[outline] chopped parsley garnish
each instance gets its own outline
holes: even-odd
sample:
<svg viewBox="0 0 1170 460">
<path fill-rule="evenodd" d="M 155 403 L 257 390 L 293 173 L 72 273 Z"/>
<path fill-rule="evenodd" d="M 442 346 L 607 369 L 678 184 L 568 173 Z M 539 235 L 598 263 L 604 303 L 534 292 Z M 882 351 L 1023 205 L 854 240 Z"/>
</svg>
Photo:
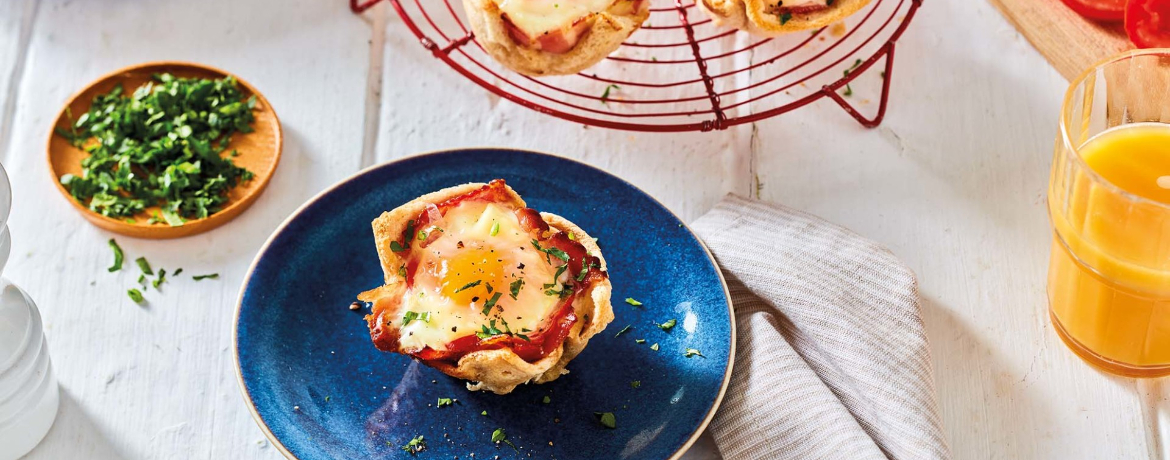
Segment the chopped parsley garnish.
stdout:
<svg viewBox="0 0 1170 460">
<path fill-rule="evenodd" d="M 485 302 L 484 307 L 482 313 L 484 316 L 488 315 L 501 297 L 502 293 L 497 292 L 492 295 L 490 299 Z"/>
<path fill-rule="evenodd" d="M 173 276 L 177 276 L 181 274 L 183 270 L 182 268 L 178 268 L 172 275 Z"/>
<path fill-rule="evenodd" d="M 493 224 L 490 230 L 490 236 L 495 236 L 498 234 L 500 226 L 498 220 L 497 222 L 493 222 Z"/>
<path fill-rule="evenodd" d="M 493 292 L 494 290 L 494 289 L 490 283 L 486 283 L 488 284 L 485 284 L 486 289 L 489 294 Z"/>
<path fill-rule="evenodd" d="M 527 342 L 531 342 L 530 338 L 527 335 L 523 334 L 514 334 L 515 336 L 524 340 Z"/>
<path fill-rule="evenodd" d="M 852 71 L 858 68 L 862 63 L 862 59 L 856 59 L 851 67 L 843 71 L 843 76 L 848 77 Z M 850 85 L 846 84 L 845 90 L 842 94 L 847 97 L 852 95 L 853 91 Z"/>
<path fill-rule="evenodd" d="M 551 400 L 551 398 L 547 395 L 542 398 L 542 403 L 545 404 L 550 404 Z"/>
<path fill-rule="evenodd" d="M 576 281 L 583 282 L 587 275 L 590 269 L 596 265 L 591 261 L 583 264 L 581 269 L 577 277 L 576 276 Z"/>
<path fill-rule="evenodd" d="M 94 97 L 88 110 L 66 127 L 56 129 L 56 134 L 90 155 L 81 161 L 82 174 L 64 174 L 58 179 L 72 196 L 91 211 L 112 218 L 129 218 L 156 206 L 161 210 L 150 222 L 165 222 L 173 226 L 183 225 L 186 219 L 205 218 L 220 211 L 228 203 L 230 190 L 253 177 L 251 172 L 234 164 L 230 156 L 222 156 L 234 133 L 251 133 L 256 97 L 247 98 L 232 75 L 221 79 L 180 78 L 164 73 L 154 75 L 153 80 L 127 95 L 121 85 Z"/>
<path fill-rule="evenodd" d="M 609 84 L 605 89 L 600 98 L 602 105 L 607 104 L 610 96 L 611 90 L 617 89 L 620 90 L 620 86 L 613 84 Z"/>
<path fill-rule="evenodd" d="M 694 356 L 698 356 L 704 358 L 706 358 L 699 350 L 691 348 L 687 348 L 685 351 L 684 356 L 688 358 L 690 358 Z"/>
<path fill-rule="evenodd" d="M 487 416 L 488 414 L 486 410 L 485 410 L 481 412 L 481 416 Z"/>
<path fill-rule="evenodd" d="M 646 341 L 645 339 L 635 339 L 635 342 L 639 344 L 643 344 L 647 342 Z"/>
<path fill-rule="evenodd" d="M 218 273 L 211 273 L 213 274 L 199 275 L 192 276 L 195 281 L 200 281 L 204 279 L 218 279 L 219 275 Z"/>
<path fill-rule="evenodd" d="M 431 318 L 431 313 L 429 312 L 418 313 L 411 311 L 405 311 L 403 318 L 403 322 L 402 326 L 404 327 L 412 322 L 416 320 L 424 322 L 429 323 Z"/>
<path fill-rule="evenodd" d="M 410 440 L 406 445 L 400 446 L 402 450 L 412 455 L 414 455 L 425 450 L 426 450 L 426 442 L 423 436 L 420 435 Z"/>
<path fill-rule="evenodd" d="M 498 443 L 506 440 L 506 431 L 502 428 L 497 428 L 493 433 L 490 440 L 494 443 Z"/>
<path fill-rule="evenodd" d="M 670 331 L 676 324 L 677 323 L 675 319 L 670 319 L 663 323 L 658 325 L 659 328 L 664 331 Z"/>
<path fill-rule="evenodd" d="M 632 298 L 628 297 L 625 300 L 626 303 L 632 306 L 641 306 L 644 304 L 643 303 Z"/>
<path fill-rule="evenodd" d="M 547 254 L 546 258 L 551 264 L 551 260 L 547 256 L 555 257 L 563 261 L 568 262 L 570 258 L 567 253 L 559 249 L 550 247 L 546 248 L 542 247 L 536 239 L 531 240 L 531 242 L 534 247 L 539 251 Z"/>
<path fill-rule="evenodd" d="M 398 271 L 398 275 L 403 278 L 406 278 L 408 274 L 407 271 L 406 266 L 407 265 L 403 264 L 399 267 Z"/>
<path fill-rule="evenodd" d="M 455 290 L 454 293 L 457 293 L 477 286 L 481 284 L 481 280 L 477 280 L 472 282 L 468 283 L 461 287 Z"/>
<path fill-rule="evenodd" d="M 595 412 L 594 415 L 599 423 L 603 426 L 610 429 L 616 429 L 616 419 L 613 413 L 609 412 Z"/>
<path fill-rule="evenodd" d="M 630 383 L 631 388 L 639 388 L 641 385 L 641 381 L 635 380 Z"/>
<path fill-rule="evenodd" d="M 632 327 L 631 325 L 627 325 L 622 329 L 616 334 L 615 333 L 615 338 L 630 330 Z"/>
<path fill-rule="evenodd" d="M 510 296 L 515 300 L 516 300 L 520 291 L 524 284 L 524 279 L 517 279 L 510 284 Z"/>
<path fill-rule="evenodd" d="M 401 252 L 405 250 L 405 248 L 397 241 L 391 241 L 389 246 L 393 253 L 394 252 Z"/>
<path fill-rule="evenodd" d="M 120 270 L 122 267 L 124 258 L 124 254 L 122 250 L 115 240 L 116 239 L 111 238 L 108 242 L 108 244 L 112 250 L 114 255 L 114 260 L 112 266 L 108 268 L 108 272 L 114 272 Z"/>
<path fill-rule="evenodd" d="M 144 300 L 143 294 L 138 289 L 132 288 L 127 291 L 128 296 L 136 303 L 142 303 Z"/>
<path fill-rule="evenodd" d="M 157 290 L 159 289 L 160 285 L 166 281 L 166 270 L 160 268 L 158 271 L 158 277 L 152 281 L 152 286 Z"/>
<path fill-rule="evenodd" d="M 484 339 L 503 334 L 505 333 L 496 327 L 496 320 L 491 320 L 488 325 L 481 325 L 481 331 L 476 332 L 477 338 Z"/>
<path fill-rule="evenodd" d="M 423 230 L 419 230 L 417 233 L 417 240 L 422 241 L 426 240 L 428 235 L 428 233 L 427 232 Z"/>
<path fill-rule="evenodd" d="M 567 234 L 568 239 L 572 241 L 576 241 L 576 237 L 573 231 L 568 231 Z"/>
<path fill-rule="evenodd" d="M 658 351 L 660 349 L 658 343 L 654 343 L 656 344 L 651 345 L 650 349 L 654 351 Z"/>
<path fill-rule="evenodd" d="M 143 257 L 138 257 L 135 261 L 138 266 L 143 274 L 151 276 L 155 275 L 148 261 Z"/>
<path fill-rule="evenodd" d="M 437 407 L 442 408 L 440 407 L 450 406 L 454 404 L 454 400 L 451 398 L 438 398 L 437 403 Z"/>
<path fill-rule="evenodd" d="M 781 25 L 784 25 L 791 20 L 793 14 L 789 11 L 785 11 L 780 14 L 779 19 Z"/>
</svg>

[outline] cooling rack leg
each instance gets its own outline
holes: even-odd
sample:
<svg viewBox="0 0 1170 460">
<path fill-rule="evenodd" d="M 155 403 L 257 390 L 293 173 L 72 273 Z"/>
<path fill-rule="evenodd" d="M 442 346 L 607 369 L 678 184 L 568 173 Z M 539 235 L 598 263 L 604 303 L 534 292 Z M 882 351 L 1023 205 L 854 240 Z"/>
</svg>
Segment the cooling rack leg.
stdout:
<svg viewBox="0 0 1170 460">
<path fill-rule="evenodd" d="M 839 85 L 824 86 L 821 91 L 835 102 L 862 125 L 868 128 L 873 128 L 880 125 L 884 117 L 887 108 L 894 57 L 894 42 L 888 42 L 881 50 L 861 65 L 855 74 L 858 75 L 863 73 L 871 67 L 877 60 L 884 56 L 885 60 L 884 71 L 882 75 L 882 86 L 879 105 L 876 115 L 871 119 L 866 118 L 838 93 Z"/>
<path fill-rule="evenodd" d="M 360 0 L 350 0 L 349 4 L 352 11 L 359 14 L 372 7 L 382 0 L 367 0 L 359 3 Z"/>
</svg>

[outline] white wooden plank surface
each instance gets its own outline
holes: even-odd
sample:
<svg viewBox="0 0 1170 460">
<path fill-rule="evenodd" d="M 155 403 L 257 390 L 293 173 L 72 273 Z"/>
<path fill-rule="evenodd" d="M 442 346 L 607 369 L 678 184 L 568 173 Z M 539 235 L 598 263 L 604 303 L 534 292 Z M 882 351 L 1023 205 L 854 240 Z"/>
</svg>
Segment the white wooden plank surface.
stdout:
<svg viewBox="0 0 1170 460">
<path fill-rule="evenodd" d="M 4 274 L 25 288 L 40 303 L 64 397 L 57 424 L 30 458 L 278 458 L 247 414 L 236 387 L 230 352 L 231 312 L 242 273 L 269 232 L 306 197 L 362 167 L 429 149 L 493 145 L 537 149 L 579 159 L 614 172 L 655 196 L 689 222 L 727 193 L 754 194 L 758 180 L 763 198 L 816 213 L 888 245 L 919 273 L 944 418 L 957 458 L 1140 458 L 1161 449 L 1170 392 L 1157 382 L 1141 383 L 1097 374 L 1066 351 L 1048 327 L 1043 290 L 1049 236 L 1042 201 L 1059 102 L 1066 84 L 990 6 L 980 2 L 928 2 L 899 44 L 891 109 L 883 127 L 866 131 L 828 101 L 771 120 L 718 133 L 671 135 L 636 134 L 589 128 L 544 116 L 489 95 L 430 57 L 384 4 L 360 18 L 350 15 L 343 2 L 295 1 L 118 2 L 114 1 L 22 0 L 0 3 L 0 72 L 0 107 L 13 107 L 11 123 L 0 111 L 0 126 L 12 126 L 2 159 L 14 181 L 13 257 Z M 157 59 L 194 60 L 225 68 L 256 84 L 274 104 L 286 130 L 285 157 L 270 188 L 251 211 L 219 231 L 174 242 L 121 241 L 131 258 L 146 255 L 158 266 L 222 273 L 220 282 L 176 281 L 149 295 L 151 306 L 140 310 L 124 298 L 131 276 L 106 274 L 108 235 L 84 223 L 52 188 L 43 160 L 44 137 L 60 102 L 91 79 L 122 65 Z M 687 460 L 719 458 L 707 438 L 688 453 Z M 862 82 L 854 99 L 873 98 Z M 19 85 L 7 92 L 12 74 Z"/>
<path fill-rule="evenodd" d="M 338 3 L 317 1 L 243 2 L 222 0 L 191 2 L 46 1 L 40 4 L 17 101 L 13 142 L 4 159 L 14 184 L 15 208 L 11 220 L 15 254 L 4 274 L 26 289 L 40 305 L 62 394 L 62 408 L 53 429 L 31 459 L 88 458 L 278 458 L 245 409 L 236 383 L 231 348 L 231 324 L 238 285 L 255 252 L 279 222 L 308 197 L 359 168 L 368 59 L 369 26 Z M 128 64 L 162 59 L 204 62 L 236 73 L 262 89 L 282 119 L 285 133 L 284 157 L 269 188 L 248 213 L 218 230 L 184 240 L 157 242 L 118 238 L 130 259 L 146 255 L 156 267 L 185 268 L 185 274 L 220 272 L 220 281 L 171 280 L 161 293 L 148 291 L 149 306 L 143 309 L 129 302 L 124 291 L 134 284 L 133 270 L 107 274 L 109 234 L 86 224 L 54 190 L 46 166 L 44 147 L 49 125 L 64 99 L 97 76 Z"/>
</svg>

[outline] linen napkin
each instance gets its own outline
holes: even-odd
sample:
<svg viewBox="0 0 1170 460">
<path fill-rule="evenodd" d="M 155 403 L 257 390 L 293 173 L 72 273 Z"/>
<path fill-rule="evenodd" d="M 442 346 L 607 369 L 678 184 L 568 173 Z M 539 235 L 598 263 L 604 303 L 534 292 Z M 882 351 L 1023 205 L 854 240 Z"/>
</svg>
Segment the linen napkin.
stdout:
<svg viewBox="0 0 1170 460">
<path fill-rule="evenodd" d="M 730 386 L 710 429 L 722 456 L 727 460 L 766 459 L 950 459 L 939 418 L 926 336 L 920 316 L 916 276 L 883 247 L 848 230 L 802 212 L 731 195 L 692 225 L 719 262 L 729 287 L 737 321 L 737 349 Z"/>
</svg>

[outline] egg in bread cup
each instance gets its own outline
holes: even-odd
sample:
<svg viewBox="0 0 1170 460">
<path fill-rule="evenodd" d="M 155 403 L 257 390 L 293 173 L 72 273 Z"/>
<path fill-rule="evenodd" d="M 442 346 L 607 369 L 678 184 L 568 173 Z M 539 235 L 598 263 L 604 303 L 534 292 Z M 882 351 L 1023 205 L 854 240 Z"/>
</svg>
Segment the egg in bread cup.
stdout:
<svg viewBox="0 0 1170 460">
<path fill-rule="evenodd" d="M 463 0 L 464 8 L 477 41 L 487 53 L 507 68 L 528 76 L 568 75 L 577 73 L 599 62 L 617 49 L 650 15 L 649 0 Z"/>
<path fill-rule="evenodd" d="M 711 17 L 715 25 L 737 28 L 758 36 L 773 37 L 793 32 L 823 28 L 856 12 L 868 4 L 871 0 L 697 0 L 698 7 Z"/>
<path fill-rule="evenodd" d="M 424 195 L 378 217 L 372 224 L 385 285 L 358 295 L 359 300 L 372 303 L 371 314 L 365 316 L 374 345 L 381 350 L 406 354 L 450 376 L 470 381 L 467 389 L 506 394 L 522 383 L 547 383 L 568 372 L 565 366 L 584 350 L 589 341 L 613 320 L 610 283 L 605 261 L 595 239 L 566 218 L 529 209 L 520 196 L 500 179 L 487 184 L 469 183 Z"/>
</svg>

